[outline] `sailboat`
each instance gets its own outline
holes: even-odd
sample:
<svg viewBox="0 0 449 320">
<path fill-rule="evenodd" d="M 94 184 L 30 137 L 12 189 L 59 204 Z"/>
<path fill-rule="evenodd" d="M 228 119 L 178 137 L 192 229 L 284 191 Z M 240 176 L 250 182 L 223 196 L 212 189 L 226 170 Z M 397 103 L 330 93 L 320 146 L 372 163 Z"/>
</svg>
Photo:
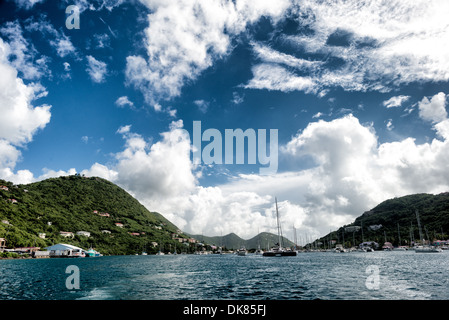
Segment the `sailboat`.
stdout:
<svg viewBox="0 0 449 320">
<path fill-rule="evenodd" d="M 407 247 L 406 246 L 402 246 L 401 243 L 401 238 L 400 234 L 399 223 L 397 224 L 398 232 L 398 247 L 397 247 L 392 250 L 397 251 L 406 251 L 407 249 Z"/>
<path fill-rule="evenodd" d="M 145 245 L 141 254 L 142 255 L 146 256 L 147 254 L 146 249 L 146 245 Z"/>
<path fill-rule="evenodd" d="M 385 241 L 383 247 L 382 247 L 384 251 L 391 251 L 393 250 L 393 246 L 392 243 L 388 242 L 387 243 L 386 233 L 384 230 L 384 235 Z"/>
<path fill-rule="evenodd" d="M 160 251 L 159 249 L 158 253 L 155 254 L 157 255 L 165 255 L 164 251 L 163 253 L 163 247 L 161 243 L 160 247 Z"/>
<path fill-rule="evenodd" d="M 297 252 L 293 250 L 288 250 L 282 247 L 281 240 L 281 231 L 279 218 L 279 214 L 277 202 L 277 198 L 275 198 L 276 208 L 277 221 L 278 237 L 278 242 L 274 247 L 267 251 L 263 253 L 263 256 L 273 257 L 290 256 L 296 256 Z"/>
<path fill-rule="evenodd" d="M 415 247 L 415 252 L 418 253 L 426 253 L 443 252 L 441 248 L 435 247 L 437 246 L 424 245 L 424 241 L 422 233 L 421 227 L 418 210 L 416 210 L 416 216 L 418 224 L 420 237 L 422 245 L 418 246 Z"/>
<path fill-rule="evenodd" d="M 256 251 L 255 252 L 256 255 L 261 255 L 263 254 L 263 250 L 261 249 L 260 242 L 260 234 L 258 230 L 258 247 Z"/>
</svg>

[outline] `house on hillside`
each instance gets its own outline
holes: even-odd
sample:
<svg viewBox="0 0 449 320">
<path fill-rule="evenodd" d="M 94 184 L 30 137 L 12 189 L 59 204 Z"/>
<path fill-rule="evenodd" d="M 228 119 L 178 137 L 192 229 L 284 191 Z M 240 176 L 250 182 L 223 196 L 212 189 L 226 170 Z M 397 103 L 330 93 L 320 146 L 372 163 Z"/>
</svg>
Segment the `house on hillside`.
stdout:
<svg viewBox="0 0 449 320">
<path fill-rule="evenodd" d="M 90 235 L 90 232 L 84 231 L 77 231 L 76 234 L 77 235 L 81 236 L 90 237 L 91 233 Z"/>
<path fill-rule="evenodd" d="M 19 202 L 15 199 L 8 199 L 8 201 L 9 201 L 13 204 L 15 204 Z"/>
<path fill-rule="evenodd" d="M 108 213 L 99 213 L 99 216 L 106 217 L 110 217 L 110 214 Z"/>
<path fill-rule="evenodd" d="M 74 234 L 75 233 L 71 232 L 60 231 L 60 235 L 67 238 L 74 238 Z"/>
<path fill-rule="evenodd" d="M 347 226 L 349 227 L 345 227 L 345 232 L 357 232 L 362 228 L 359 226 Z"/>
<path fill-rule="evenodd" d="M 122 228 L 125 226 L 121 223 L 115 223 L 116 226 Z"/>
<path fill-rule="evenodd" d="M 4 185 L 0 186 L 0 190 L 10 191 L 8 190 L 10 189 L 6 186 L 2 186 Z"/>
</svg>

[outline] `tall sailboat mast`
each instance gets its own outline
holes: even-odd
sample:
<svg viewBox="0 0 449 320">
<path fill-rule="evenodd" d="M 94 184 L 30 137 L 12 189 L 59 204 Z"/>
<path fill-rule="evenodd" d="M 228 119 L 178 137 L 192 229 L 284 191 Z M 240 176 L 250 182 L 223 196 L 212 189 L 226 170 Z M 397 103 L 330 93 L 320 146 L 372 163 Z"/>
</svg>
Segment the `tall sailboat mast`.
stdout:
<svg viewBox="0 0 449 320">
<path fill-rule="evenodd" d="M 293 228 L 294 242 L 294 248 L 296 251 L 297 247 L 297 238 L 296 229 L 293 224 Z"/>
<path fill-rule="evenodd" d="M 415 211 L 418 225 L 420 238 L 422 246 L 424 243 L 424 242 L 421 226 L 419 216 L 418 210 Z"/>
<path fill-rule="evenodd" d="M 362 239 L 362 244 L 364 241 L 363 226 L 363 223 L 361 220 L 361 225 Z"/>
<path fill-rule="evenodd" d="M 280 226 L 279 215 L 277 201 L 277 197 L 275 197 L 276 209 L 277 220 L 278 236 L 278 240 L 280 242 L 278 242 L 280 250 L 282 248 L 281 243 L 281 233 Z"/>
<path fill-rule="evenodd" d="M 296 256 L 297 254 L 296 250 L 286 250 L 282 248 L 282 230 L 280 222 L 278 206 L 277 201 L 277 197 L 275 197 L 276 211 L 277 224 L 278 234 L 278 245 L 273 247 L 272 249 L 263 253 L 263 256 L 277 257 L 286 256 Z"/>
</svg>

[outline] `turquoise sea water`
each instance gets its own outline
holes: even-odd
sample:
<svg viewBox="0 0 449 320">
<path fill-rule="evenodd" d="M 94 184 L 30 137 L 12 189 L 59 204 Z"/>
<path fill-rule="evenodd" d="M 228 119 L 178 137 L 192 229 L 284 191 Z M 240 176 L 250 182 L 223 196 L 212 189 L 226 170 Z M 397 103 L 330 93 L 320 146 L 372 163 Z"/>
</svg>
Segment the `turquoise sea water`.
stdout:
<svg viewBox="0 0 449 320">
<path fill-rule="evenodd" d="M 253 255 L 242 256 L 232 255 L 179 255 L 151 256 L 119 256 L 71 259 L 48 259 L 0 260 L 0 300 L 73 300 L 82 299 L 105 300 L 220 300 L 224 299 L 241 300 L 309 300 L 314 299 L 337 300 L 390 300 L 394 299 L 445 300 L 449 299 L 449 252 L 420 254 L 412 251 L 398 252 L 381 252 L 370 253 L 300 253 L 295 257 L 265 257 Z M 76 275 L 68 270 L 71 265 L 80 271 L 77 280 L 80 289 L 67 286 L 68 278 Z"/>
</svg>

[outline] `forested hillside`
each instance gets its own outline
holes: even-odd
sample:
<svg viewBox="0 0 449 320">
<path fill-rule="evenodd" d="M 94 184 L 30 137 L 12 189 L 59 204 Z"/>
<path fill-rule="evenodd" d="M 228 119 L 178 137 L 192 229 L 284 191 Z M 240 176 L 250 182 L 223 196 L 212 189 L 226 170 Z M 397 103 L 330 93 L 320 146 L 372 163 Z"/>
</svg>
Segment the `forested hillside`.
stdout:
<svg viewBox="0 0 449 320">
<path fill-rule="evenodd" d="M 152 246 L 152 242 L 162 244 L 165 250 L 174 249 L 176 244 L 180 250 L 179 241 L 171 238 L 176 237 L 188 237 L 178 232 L 177 227 L 158 213 L 149 211 L 134 198 L 121 188 L 103 179 L 94 177 L 87 178 L 77 175 L 50 179 L 26 185 L 16 185 L 0 179 L 0 238 L 6 238 L 8 247 L 38 246 L 42 248 L 55 243 L 67 243 L 79 246 L 85 249 L 94 248 L 104 254 L 126 254 L 141 253 L 145 248 L 149 253 L 160 249 Z M 65 238 L 59 232 L 73 232 L 74 237 Z M 85 231 L 90 233 L 89 237 L 75 234 L 79 231 Z M 41 238 L 45 233 L 45 239 Z"/>
</svg>

